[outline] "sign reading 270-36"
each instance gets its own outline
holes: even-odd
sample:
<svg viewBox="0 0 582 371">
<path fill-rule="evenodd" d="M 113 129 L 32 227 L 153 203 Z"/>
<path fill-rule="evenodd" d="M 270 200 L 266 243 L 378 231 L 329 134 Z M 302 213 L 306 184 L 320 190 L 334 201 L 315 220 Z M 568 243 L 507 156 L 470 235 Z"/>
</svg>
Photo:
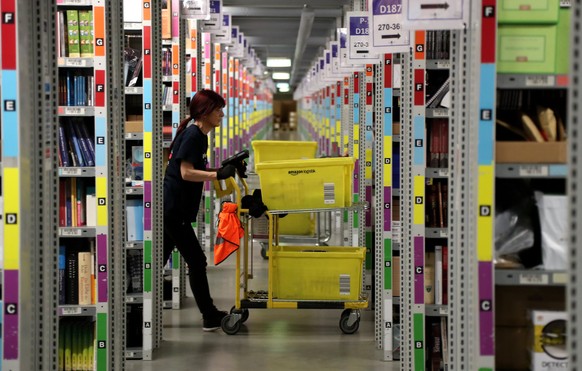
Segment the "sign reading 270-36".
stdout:
<svg viewBox="0 0 582 371">
<path fill-rule="evenodd" d="M 348 32 L 348 39 L 349 59 L 354 60 L 361 60 L 378 59 L 378 53 L 372 53 L 372 40 L 370 28 L 369 15 L 367 12 L 347 12 Z"/>
<path fill-rule="evenodd" d="M 409 50 L 410 44 L 410 32 L 403 29 L 402 20 L 402 0 L 368 0 L 369 7 L 372 11 L 372 40 L 374 48 L 382 48 L 381 52 L 404 52 Z"/>
</svg>

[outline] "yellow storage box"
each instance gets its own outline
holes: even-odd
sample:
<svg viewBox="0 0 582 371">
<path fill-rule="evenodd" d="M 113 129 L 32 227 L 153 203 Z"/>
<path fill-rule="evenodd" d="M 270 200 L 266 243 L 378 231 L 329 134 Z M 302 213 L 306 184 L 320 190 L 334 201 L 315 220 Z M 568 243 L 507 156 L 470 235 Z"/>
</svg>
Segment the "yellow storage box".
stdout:
<svg viewBox="0 0 582 371">
<path fill-rule="evenodd" d="M 327 300 L 352 301 L 360 299 L 362 283 L 362 272 L 366 249 L 362 247 L 347 247 L 327 246 L 323 247 L 299 246 L 275 246 L 270 257 L 273 261 L 272 279 L 273 283 L 273 298 L 287 300 Z"/>
<path fill-rule="evenodd" d="M 339 158 L 328 158 L 301 160 L 292 160 L 260 163 L 256 164 L 256 170 L 259 175 L 263 201 L 270 210 L 286 210 L 343 207 L 350 206 L 352 198 L 352 182 L 354 167 L 354 159 L 345 157 Z"/>
<path fill-rule="evenodd" d="M 252 142 L 254 154 L 255 163 L 259 163 L 273 161 L 300 159 L 311 159 L 316 157 L 318 143 L 314 141 L 288 141 L 266 140 L 256 140 Z M 280 220 L 279 229 L 281 235 L 313 235 L 315 232 L 315 223 L 312 215 L 308 214 L 297 214 L 290 215 Z"/>
<path fill-rule="evenodd" d="M 271 161 L 289 160 L 296 159 L 304 159 L 315 158 L 317 150 L 317 142 L 313 141 L 288 141 L 266 140 L 255 140 L 251 143 L 253 148 L 255 164 Z"/>
</svg>

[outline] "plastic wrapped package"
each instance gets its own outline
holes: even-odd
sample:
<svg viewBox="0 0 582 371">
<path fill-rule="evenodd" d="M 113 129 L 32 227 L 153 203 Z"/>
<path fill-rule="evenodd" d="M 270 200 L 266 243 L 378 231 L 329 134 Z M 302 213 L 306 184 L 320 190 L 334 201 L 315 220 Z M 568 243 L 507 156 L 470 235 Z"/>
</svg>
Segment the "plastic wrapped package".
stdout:
<svg viewBox="0 0 582 371">
<path fill-rule="evenodd" d="M 518 253 L 533 246 L 535 241 L 533 227 L 531 217 L 531 205 L 528 199 L 524 199 L 510 208 L 502 212 L 496 214 L 495 221 L 495 232 L 496 264 L 519 261 Z"/>
<path fill-rule="evenodd" d="M 541 240 L 543 268 L 547 270 L 563 270 L 567 269 L 567 243 L 568 239 L 567 226 L 567 197 L 563 195 L 547 195 L 540 192 L 535 192 L 535 197 L 539 212 L 541 231 Z"/>
</svg>

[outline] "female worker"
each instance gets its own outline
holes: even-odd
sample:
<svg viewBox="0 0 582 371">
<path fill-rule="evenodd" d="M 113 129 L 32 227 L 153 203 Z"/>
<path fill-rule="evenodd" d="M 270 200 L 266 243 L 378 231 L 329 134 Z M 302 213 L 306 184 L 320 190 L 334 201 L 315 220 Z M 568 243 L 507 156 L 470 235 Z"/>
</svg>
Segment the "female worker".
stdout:
<svg viewBox="0 0 582 371">
<path fill-rule="evenodd" d="M 236 169 L 232 164 L 216 170 L 207 169 L 208 133 L 220 125 L 224 114 L 222 110 L 226 101 L 218 94 L 211 90 L 202 89 L 195 94 L 190 104 L 190 116 L 181 122 L 170 148 L 170 157 L 164 179 L 164 263 L 168 260 L 175 246 L 188 264 L 190 285 L 199 309 L 203 316 L 203 331 L 214 331 L 220 327 L 222 318 L 228 313 L 219 310 L 215 307 L 210 294 L 206 271 L 207 259 L 191 225 L 196 220 L 205 181 L 219 180 L 234 176 Z"/>
</svg>

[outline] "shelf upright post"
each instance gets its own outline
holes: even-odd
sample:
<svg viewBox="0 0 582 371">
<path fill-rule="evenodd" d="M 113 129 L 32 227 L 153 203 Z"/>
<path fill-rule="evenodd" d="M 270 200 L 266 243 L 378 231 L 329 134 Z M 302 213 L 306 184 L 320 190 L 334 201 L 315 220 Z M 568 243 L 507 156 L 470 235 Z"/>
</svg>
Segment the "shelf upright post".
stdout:
<svg viewBox="0 0 582 371">
<path fill-rule="evenodd" d="M 412 239 L 414 196 L 413 179 L 411 171 L 413 164 L 414 139 L 412 128 L 413 116 L 412 105 L 414 93 L 413 66 L 412 53 L 402 53 L 401 119 L 401 144 L 400 148 L 401 158 L 401 275 L 401 292 L 405 295 L 401 295 L 401 307 L 400 311 L 401 325 L 401 357 L 402 369 L 413 370 L 414 345 L 413 332 L 413 318 L 412 312 L 414 300 L 414 285 L 415 275 L 413 257 L 413 248 Z"/>
<path fill-rule="evenodd" d="M 229 78 L 228 74 L 229 60 L 228 53 L 226 50 L 222 52 L 222 58 L 221 62 L 222 66 L 222 80 L 221 93 L 226 102 L 229 106 L 224 111 L 225 114 L 222 121 L 222 128 L 221 135 L 222 159 L 228 158 L 228 150 L 229 128 L 230 109 L 229 90 Z"/>
<path fill-rule="evenodd" d="M 358 142 L 359 134 L 359 87 L 356 95 L 356 89 L 359 85 L 359 73 L 352 73 L 347 79 L 349 83 L 344 103 L 348 105 L 347 109 L 348 113 L 344 129 L 347 131 L 348 137 L 347 150 L 349 157 L 355 158 L 359 152 Z M 357 213 L 346 211 L 344 215 L 347 215 L 347 227 L 344 232 L 344 244 L 350 246 L 357 246 L 358 239 L 357 234 L 354 239 L 354 226 L 357 222 Z M 356 159 L 353 178 L 353 200 L 357 201 L 356 197 L 359 195 L 358 180 L 358 164 Z"/>
<path fill-rule="evenodd" d="M 242 110 L 243 106 L 243 87 L 242 74 L 243 66 L 241 62 L 240 58 L 235 58 L 235 81 L 236 86 L 235 95 L 236 116 L 235 127 L 234 153 L 240 152 L 241 144 L 241 137 L 243 122 L 243 114 Z"/>
<path fill-rule="evenodd" d="M 373 243 L 372 220 L 372 211 L 373 173 L 372 169 L 373 155 L 374 101 L 374 70 L 375 68 L 373 64 L 367 64 L 365 68 L 365 75 L 363 82 L 362 90 L 365 90 L 365 94 L 361 95 L 361 121 L 364 125 L 360 127 L 360 199 L 366 202 L 370 207 L 360 214 L 360 246 L 366 246 L 365 273 L 363 282 L 365 291 L 371 294 L 372 290 L 373 280 L 372 272 L 374 265 Z"/>
<path fill-rule="evenodd" d="M 110 250 L 108 255 L 109 277 L 109 324 L 110 328 L 109 343 L 109 363 L 100 370 L 117 369 L 123 369 L 125 362 L 125 323 L 126 319 L 125 302 L 125 253 L 124 249 L 126 233 L 125 226 L 126 215 L 125 210 L 125 175 L 123 167 L 113 165 L 123 163 L 125 156 L 125 129 L 123 124 L 125 117 L 125 95 L 123 73 L 123 48 L 124 44 L 123 35 L 123 0 L 112 0 L 107 3 L 106 13 L 107 47 L 109 77 L 106 102 L 108 126 L 108 140 L 109 146 L 107 166 L 109 209 L 109 228 Z"/>
<path fill-rule="evenodd" d="M 401 268 L 405 272 L 411 272 L 412 278 L 405 292 L 409 292 L 411 296 L 409 303 L 402 306 L 408 310 L 407 316 L 411 317 L 406 326 L 408 331 L 403 332 L 403 342 L 411 346 L 406 354 L 407 360 L 412 370 L 424 370 L 426 345 L 425 336 L 424 266 L 425 252 L 425 170 L 426 166 L 425 113 L 425 84 L 426 54 L 425 31 L 415 31 L 412 58 L 412 64 L 403 66 L 403 71 L 408 70 L 409 74 L 405 77 L 412 80 L 407 83 L 407 88 L 413 89 L 402 93 L 411 95 L 410 100 L 411 115 L 403 116 L 408 120 L 403 120 L 403 129 L 407 143 L 403 143 L 403 148 L 407 147 L 403 152 L 402 163 L 405 170 L 402 174 L 402 178 L 407 180 L 403 183 L 403 200 L 407 200 L 407 205 L 403 205 L 403 209 L 412 208 L 403 215 L 403 222 L 407 226 L 403 229 L 402 250 L 409 250 L 407 258 L 401 258 L 406 265 Z"/>
<path fill-rule="evenodd" d="M 582 147 L 582 136 L 580 132 L 580 121 L 582 105 L 581 96 L 582 71 L 579 58 L 582 52 L 580 36 L 576 31 L 580 30 L 582 23 L 582 0 L 573 0 L 572 22 L 570 34 L 571 44 L 570 59 L 572 63 L 570 69 L 570 87 L 568 95 L 568 121 L 567 125 L 568 135 L 569 172 L 568 176 L 569 222 L 569 259 L 567 291 L 568 329 L 568 341 L 569 367 L 573 370 L 582 370 L 582 332 L 579 311 L 582 301 L 582 291 L 579 286 L 582 279 L 582 247 L 580 235 L 580 216 L 582 212 L 582 198 L 579 191 L 582 184 L 582 172 L 579 164 L 582 157 L 581 153 Z"/>
<path fill-rule="evenodd" d="M 143 35 L 142 39 L 143 57 L 143 116 L 144 126 L 143 130 L 144 164 L 144 194 L 143 198 L 144 212 L 144 233 L 143 256 L 144 267 L 143 298 L 143 335 L 142 356 L 143 360 L 152 360 L 154 350 L 161 344 L 161 317 L 162 295 L 163 290 L 161 276 L 163 272 L 162 251 L 163 230 L 162 213 L 162 144 L 158 138 L 162 138 L 162 104 L 161 91 L 158 87 L 162 86 L 161 75 L 161 52 L 158 47 L 161 43 L 161 10 L 152 0 L 143 0 Z"/>
<path fill-rule="evenodd" d="M 212 68 L 214 77 L 213 82 L 213 90 L 219 94 L 221 94 L 222 86 L 221 60 L 222 58 L 222 49 L 221 44 L 214 42 L 213 45 L 214 54 L 213 59 L 213 66 Z M 220 126 L 215 129 L 214 134 L 215 140 L 214 152 L 215 162 L 218 166 L 220 163 L 222 159 L 223 161 L 221 150 L 222 127 Z"/>
<path fill-rule="evenodd" d="M 327 85 L 324 89 L 324 97 L 325 95 L 324 104 L 324 118 L 323 122 L 324 130 L 324 151 L 325 155 L 329 156 L 331 149 L 331 124 L 332 120 L 331 101 L 331 86 Z"/>
<path fill-rule="evenodd" d="M 234 142 L 236 115 L 236 106 L 235 91 L 236 87 L 235 72 L 235 58 L 230 55 L 228 62 L 228 80 L 229 78 L 228 89 L 229 93 L 228 98 L 228 158 L 234 154 Z"/>
<path fill-rule="evenodd" d="M 204 229 L 205 230 L 203 247 L 209 251 L 213 251 L 214 223 L 213 224 L 214 210 L 214 193 L 211 182 L 205 182 L 204 187 Z M 213 58 L 214 50 L 212 40 L 212 34 L 208 32 L 202 32 L 202 49 L 204 65 L 203 74 L 203 88 L 213 90 Z M 219 168 L 218 159 L 215 152 L 215 134 L 209 136 L 208 151 L 208 161 L 209 167 L 215 168 Z"/>
<path fill-rule="evenodd" d="M 376 190 L 374 224 L 377 229 L 375 235 L 375 307 L 375 335 L 377 348 L 383 350 L 383 360 L 389 361 L 393 359 L 393 330 L 394 326 L 393 317 L 392 280 L 392 163 L 392 125 L 393 121 L 392 112 L 392 75 L 393 71 L 392 54 L 384 54 L 383 63 L 376 65 L 375 70 L 375 108 L 376 120 L 374 130 L 376 140 L 374 149 L 375 161 L 375 167 L 374 186 Z"/>
<path fill-rule="evenodd" d="M 353 98 L 351 102 L 352 104 L 353 115 L 352 120 L 353 125 L 351 130 L 352 134 L 352 139 L 350 148 L 353 152 L 351 154 L 355 159 L 353 186 L 353 201 L 358 202 L 361 200 L 360 195 L 360 183 L 363 175 L 361 169 L 360 161 L 363 161 L 364 156 L 360 148 L 361 134 L 360 136 L 362 115 L 361 112 L 361 96 L 360 92 L 363 84 L 363 77 L 361 72 L 353 72 Z M 353 246 L 363 246 L 363 239 L 360 234 L 361 214 L 360 212 L 354 211 L 352 214 L 353 217 L 351 226 L 352 230 L 352 239 L 351 241 Z"/>
<path fill-rule="evenodd" d="M 58 249 L 53 249 L 57 243 L 58 209 L 57 148 L 56 133 L 57 123 L 56 114 L 57 80 L 56 63 L 54 34 L 56 9 L 54 1 L 44 2 L 5 0 L 0 3 L 2 22 L 0 29 L 0 71 L 2 103 L 0 118 L 2 148 L 0 169 L 2 186 L 0 194 L 3 235 L 2 239 L 3 255 L 0 259 L 0 286 L 2 290 L 0 301 L 0 369 L 11 370 L 51 370 L 56 368 L 57 360 L 53 342 L 42 340 L 58 337 L 58 318 L 57 314 L 58 298 Z"/>
</svg>

